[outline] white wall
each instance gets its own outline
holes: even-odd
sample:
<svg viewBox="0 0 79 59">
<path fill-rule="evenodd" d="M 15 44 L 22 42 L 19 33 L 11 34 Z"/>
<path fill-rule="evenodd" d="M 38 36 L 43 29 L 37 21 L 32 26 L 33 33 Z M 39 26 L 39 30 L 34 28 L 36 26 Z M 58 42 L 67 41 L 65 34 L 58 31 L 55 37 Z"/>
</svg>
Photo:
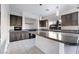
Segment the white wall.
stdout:
<svg viewBox="0 0 79 59">
<path fill-rule="evenodd" d="M 28 29 L 37 29 L 38 28 L 37 23 L 37 19 L 27 18 L 25 18 L 25 28 Z"/>
<path fill-rule="evenodd" d="M 5 53 L 8 45 L 9 43 L 9 22 L 10 24 L 9 19 L 10 21 L 9 15 L 9 11 L 8 13 L 9 9 L 9 5 L 3 4 L 1 6 L 1 47 L 0 45 L 1 51 L 0 52 L 3 53 Z"/>
<path fill-rule="evenodd" d="M 32 13 L 23 12 L 22 18 L 23 16 L 22 21 L 22 29 L 37 29 L 38 27 L 38 16 L 31 14 Z M 33 23 L 33 25 L 29 25 L 25 23 L 30 23 L 28 22 Z M 36 20 L 36 21 L 35 22 L 35 20 Z"/>
<path fill-rule="evenodd" d="M 56 14 L 52 14 L 48 16 L 46 16 L 42 19 L 47 19 L 51 21 L 56 21 L 57 19 L 57 18 Z"/>
<path fill-rule="evenodd" d="M 64 6 L 62 5 L 60 10 L 60 14 L 71 12 L 75 10 L 77 10 L 77 8 L 79 5 L 79 4 L 67 4 Z"/>
<path fill-rule="evenodd" d="M 9 12 L 10 14 L 15 15 L 22 16 L 22 13 L 21 12 L 17 12 L 13 11 L 10 10 Z"/>
<path fill-rule="evenodd" d="M 62 26 L 61 29 L 64 30 L 79 30 L 79 26 Z"/>
<path fill-rule="evenodd" d="M 37 19 L 28 18 L 24 18 L 24 24 L 23 22 L 24 28 L 22 29 L 37 29 L 38 28 L 38 24 L 37 21 L 38 23 Z"/>
</svg>

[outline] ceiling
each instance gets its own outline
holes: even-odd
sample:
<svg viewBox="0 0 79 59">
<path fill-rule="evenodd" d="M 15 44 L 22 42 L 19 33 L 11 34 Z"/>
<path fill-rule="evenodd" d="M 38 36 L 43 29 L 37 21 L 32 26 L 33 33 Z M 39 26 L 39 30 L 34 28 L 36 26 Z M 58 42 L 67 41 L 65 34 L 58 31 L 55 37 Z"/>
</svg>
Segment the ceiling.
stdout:
<svg viewBox="0 0 79 59">
<path fill-rule="evenodd" d="M 78 5 L 79 7 L 79 5 L 73 4 L 42 4 L 40 7 L 40 4 L 12 4 L 10 5 L 10 9 L 11 11 L 22 12 L 28 12 L 38 16 L 46 16 L 56 13 L 57 7 L 56 9 L 57 5 L 60 12 L 71 9 L 72 8 L 76 8 Z"/>
</svg>

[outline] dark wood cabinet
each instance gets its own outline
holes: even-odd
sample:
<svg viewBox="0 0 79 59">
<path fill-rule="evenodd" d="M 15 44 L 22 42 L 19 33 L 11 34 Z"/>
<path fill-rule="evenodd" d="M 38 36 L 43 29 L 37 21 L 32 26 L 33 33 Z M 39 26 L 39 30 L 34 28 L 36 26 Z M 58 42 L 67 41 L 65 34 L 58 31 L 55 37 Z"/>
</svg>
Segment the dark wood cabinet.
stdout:
<svg viewBox="0 0 79 59">
<path fill-rule="evenodd" d="M 78 25 L 78 12 L 74 13 L 72 13 L 72 21 L 74 25 Z"/>
<path fill-rule="evenodd" d="M 62 26 L 78 26 L 78 12 L 73 12 L 75 13 L 72 13 L 64 15 L 61 16 L 62 24 Z"/>
<path fill-rule="evenodd" d="M 48 20 L 41 20 L 39 21 L 40 27 L 47 27 L 48 23 Z"/>
<path fill-rule="evenodd" d="M 15 37 L 17 41 L 20 40 L 22 40 L 22 37 L 21 32 L 15 32 Z"/>
<path fill-rule="evenodd" d="M 27 39 L 29 39 L 29 33 L 20 31 L 15 31 L 17 32 L 10 32 L 10 42 L 22 40 Z"/>
<path fill-rule="evenodd" d="M 16 18 L 16 26 L 22 26 L 22 16 L 21 18 L 20 16 Z"/>
<path fill-rule="evenodd" d="M 10 32 L 10 42 L 16 41 L 17 40 L 16 37 L 15 32 Z"/>
<path fill-rule="evenodd" d="M 21 35 L 22 39 L 29 39 L 29 33 L 25 32 L 22 32 Z"/>
<path fill-rule="evenodd" d="M 61 16 L 61 20 L 62 20 L 62 26 L 66 26 L 66 24 L 67 22 L 65 23 L 67 16 L 64 15 L 62 16 Z M 64 23 L 65 23 L 65 24 Z"/>
<path fill-rule="evenodd" d="M 10 26 L 16 26 L 16 16 L 10 15 Z"/>
<path fill-rule="evenodd" d="M 21 16 L 11 15 L 10 16 L 10 26 L 22 26 L 22 17 Z"/>
</svg>

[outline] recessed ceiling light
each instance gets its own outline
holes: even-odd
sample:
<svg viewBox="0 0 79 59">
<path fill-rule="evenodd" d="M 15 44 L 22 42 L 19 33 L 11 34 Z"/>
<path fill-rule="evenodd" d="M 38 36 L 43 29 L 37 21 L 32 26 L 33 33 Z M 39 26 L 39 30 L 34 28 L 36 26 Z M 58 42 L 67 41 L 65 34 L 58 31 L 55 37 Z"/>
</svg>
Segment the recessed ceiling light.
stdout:
<svg viewBox="0 0 79 59">
<path fill-rule="evenodd" d="M 56 16 L 59 16 L 59 8 L 60 7 L 56 6 Z"/>
</svg>

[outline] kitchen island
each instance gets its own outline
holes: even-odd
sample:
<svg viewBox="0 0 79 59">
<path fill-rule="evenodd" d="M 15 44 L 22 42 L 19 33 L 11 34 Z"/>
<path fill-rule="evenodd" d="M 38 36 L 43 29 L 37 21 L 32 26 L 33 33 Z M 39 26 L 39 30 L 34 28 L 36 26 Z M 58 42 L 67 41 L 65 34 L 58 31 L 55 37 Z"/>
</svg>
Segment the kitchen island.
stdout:
<svg viewBox="0 0 79 59">
<path fill-rule="evenodd" d="M 78 53 L 78 47 L 79 43 L 78 45 L 79 34 L 67 33 L 56 32 L 50 31 L 41 30 L 31 31 L 27 30 L 29 31 L 25 30 L 21 30 L 24 31 L 28 33 L 36 35 L 35 41 L 35 45 L 41 50 L 45 53 L 48 54 L 63 54 L 61 53 L 66 54 L 73 54 Z"/>
<path fill-rule="evenodd" d="M 79 43 L 77 43 L 79 35 L 79 34 L 66 33 L 57 32 L 49 31 L 28 31 L 29 33 L 38 35 L 49 39 L 52 40 L 63 43 L 69 45 L 79 45 Z"/>
</svg>

